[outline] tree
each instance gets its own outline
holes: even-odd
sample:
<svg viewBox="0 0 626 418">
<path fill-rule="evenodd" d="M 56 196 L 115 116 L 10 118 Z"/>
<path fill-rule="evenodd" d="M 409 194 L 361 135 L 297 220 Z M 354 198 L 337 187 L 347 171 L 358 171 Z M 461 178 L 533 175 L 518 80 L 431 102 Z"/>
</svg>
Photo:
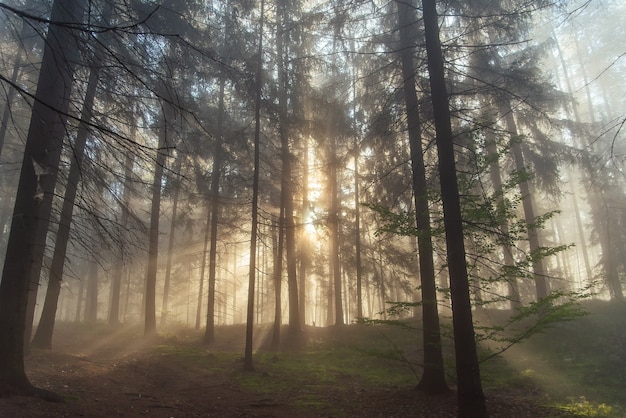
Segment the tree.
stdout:
<svg viewBox="0 0 626 418">
<path fill-rule="evenodd" d="M 120 245 L 117 251 L 117 257 L 114 263 L 111 288 L 110 308 L 109 313 L 108 320 L 111 325 L 119 324 L 121 288 L 124 262 L 126 256 L 125 251 L 124 239 L 120 239 Z M 124 177 L 123 190 L 119 205 L 121 213 L 119 223 L 121 236 L 121 230 L 127 226 L 130 209 L 129 206 L 131 190 L 131 177 L 133 169 L 134 159 L 134 154 L 129 152 L 125 155 L 124 166 Z M 131 135 L 131 139 L 135 137 L 134 132 L 134 127 Z"/>
<path fill-rule="evenodd" d="M 296 274 L 297 267 L 294 213 L 293 204 L 294 199 L 293 194 L 292 156 L 290 151 L 287 106 L 287 93 L 288 83 L 286 71 L 285 52 L 288 46 L 285 41 L 289 40 L 289 33 L 286 29 L 288 25 L 289 10 L 288 5 L 293 7 L 294 3 L 280 0 L 277 3 L 277 37 L 276 42 L 278 65 L 279 132 L 281 148 L 282 171 L 281 176 L 281 208 L 284 218 L 285 247 L 286 251 L 287 266 L 289 313 L 289 332 L 292 336 L 300 333 L 300 323 L 298 303 L 298 288 Z"/>
<path fill-rule="evenodd" d="M 55 242 L 55 246 L 49 275 L 48 284 L 40 321 L 32 341 L 34 347 L 52 349 L 52 339 L 65 262 L 68 243 L 70 238 L 70 233 L 75 201 L 79 183 L 88 135 L 88 128 L 87 124 L 91 121 L 96 91 L 100 76 L 100 69 L 102 65 L 102 49 L 96 46 L 95 55 L 91 64 L 87 87 L 81 114 L 81 119 L 73 148 L 70 170 L 66 186 L 60 220 Z M 111 13 L 110 9 L 104 12 L 105 16 L 103 20 L 107 23 Z"/>
<path fill-rule="evenodd" d="M 158 255 L 158 249 L 159 227 L 161 196 L 162 179 L 167 155 L 168 144 L 172 141 L 168 136 L 168 123 L 171 123 L 172 111 L 172 100 L 175 95 L 167 94 L 167 100 L 162 102 L 163 111 L 161 117 L 161 125 L 159 135 L 159 142 L 154 168 L 154 174 L 152 186 L 152 198 L 150 214 L 149 244 L 148 255 L 148 262 L 146 274 L 145 315 L 145 323 L 144 334 L 148 337 L 156 334 L 156 282 Z"/>
<path fill-rule="evenodd" d="M 179 195 L 181 187 L 179 183 L 173 179 L 180 177 L 180 173 L 182 162 L 185 156 L 185 154 L 179 150 L 174 165 L 172 174 L 169 181 L 174 183 L 172 210 L 170 230 L 168 242 L 168 248 L 166 260 L 166 269 L 164 281 L 160 326 L 162 327 L 166 325 L 167 321 L 171 280 L 171 276 L 176 230 L 178 211 Z"/>
<path fill-rule="evenodd" d="M 458 388 L 458 417 L 482 417 L 487 415 L 479 368 L 472 314 L 464 244 L 463 228 L 457 178 L 453 139 L 450 117 L 449 101 L 446 86 L 443 57 L 439 35 L 439 24 L 435 0 L 422 0 L 426 47 L 428 60 L 428 70 L 430 77 L 430 97 L 432 101 L 435 124 L 441 194 L 443 205 L 448 267 L 450 280 L 453 315 L 453 330 L 455 345 L 456 369 Z"/>
<path fill-rule="evenodd" d="M 220 174 L 223 169 L 222 164 L 222 147 L 224 108 L 224 93 L 225 79 L 221 75 L 219 89 L 219 99 L 217 122 L 217 136 L 213 156 L 213 167 L 211 177 L 211 199 L 210 226 L 209 273 L 208 286 L 209 290 L 208 295 L 207 318 L 204 341 L 206 344 L 214 342 L 215 310 L 215 297 L 217 258 L 217 239 L 220 209 L 219 194 Z"/>
<path fill-rule="evenodd" d="M 530 190 L 530 185 L 528 181 L 520 181 L 519 186 L 523 201 L 523 206 L 526 223 L 528 230 L 528 235 L 530 250 L 531 254 L 537 254 L 541 249 L 539 233 L 535 224 L 536 218 L 533 200 Z M 506 128 L 510 136 L 510 146 L 514 159 L 516 170 L 520 173 L 526 172 L 522 144 L 517 136 L 519 135 L 514 117 L 509 103 L 499 105 L 501 111 L 504 116 L 506 124 Z M 536 295 L 538 301 L 547 297 L 549 293 L 549 290 L 543 257 L 533 256 L 533 267 Z"/>
<path fill-rule="evenodd" d="M 449 390 L 445 381 L 441 336 L 437 303 L 437 297 L 430 216 L 428 197 L 428 189 L 422 149 L 421 125 L 416 88 L 414 61 L 414 46 L 417 41 L 415 34 L 416 19 L 414 11 L 416 7 L 412 1 L 397 1 L 398 24 L 400 35 L 400 52 L 402 61 L 403 85 L 406 104 L 413 184 L 419 257 L 419 264 L 422 298 L 424 361 L 424 372 L 417 387 L 429 393 L 440 393 Z"/>
<path fill-rule="evenodd" d="M 259 31 L 259 38 L 257 52 L 257 68 L 255 80 L 255 116 L 253 178 L 252 191 L 251 238 L 250 238 L 248 299 L 247 306 L 246 329 L 245 347 L 244 358 L 244 370 L 250 371 L 254 370 L 253 355 L 253 335 L 254 313 L 254 305 L 256 270 L 256 259 L 258 228 L 258 207 L 260 152 L 260 120 L 263 64 L 263 36 L 264 24 L 265 2 L 261 0 Z"/>
<path fill-rule="evenodd" d="M 78 50 L 75 42 L 79 38 L 72 28 L 74 24 L 80 23 L 83 11 L 80 3 L 75 0 L 56 0 L 53 4 L 46 40 L 28 135 L 26 142 L 5 260 L 0 288 L 0 340 L 4 342 L 0 347 L 0 395 L 14 394 L 50 396 L 49 392 L 33 387 L 25 375 L 23 354 L 28 290 L 37 251 L 45 246 L 45 233 L 47 229 L 65 131 L 66 116 L 68 112 L 74 67 Z"/>
</svg>

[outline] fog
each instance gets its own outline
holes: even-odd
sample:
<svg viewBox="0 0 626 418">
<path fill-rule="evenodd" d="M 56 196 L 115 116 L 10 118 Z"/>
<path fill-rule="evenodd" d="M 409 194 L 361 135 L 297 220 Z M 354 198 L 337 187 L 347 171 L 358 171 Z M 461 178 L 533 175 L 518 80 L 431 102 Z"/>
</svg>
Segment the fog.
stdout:
<svg viewBox="0 0 626 418">
<path fill-rule="evenodd" d="M 86 6 L 74 0 L 47 1 L 10 1 L 0 4 L 0 112 L 0 262 L 4 267 L 0 297 L 0 336 L 7 338 L 6 362 L 24 370 L 20 352 L 56 347 L 58 327 L 64 336 L 92 327 L 122 345 L 119 335 L 151 338 L 177 334 L 213 351 L 242 352 L 245 369 L 254 369 L 251 357 L 268 348 L 302 347 L 342 327 L 410 325 L 423 347 L 410 355 L 420 389 L 437 393 L 454 372 L 448 363 L 467 364 L 462 352 L 478 353 L 473 360 L 495 357 L 521 374 L 538 355 L 531 341 L 568 332 L 569 321 L 581 321 L 586 310 L 602 317 L 623 304 L 626 268 L 625 79 L 626 4 L 615 0 L 563 2 L 436 2 L 438 32 L 429 32 L 429 2 L 337 1 L 95 1 Z M 483 415 L 484 407 L 464 399 L 463 373 L 457 368 L 459 410 Z M 623 399 L 600 399 L 619 413 Z M 536 379 L 537 387 L 559 386 L 556 380 Z M 442 129 L 442 100 L 452 136 Z M 441 47 L 443 68 L 437 72 L 435 46 Z M 447 165 L 444 144 L 454 151 Z M 579 387 L 565 396 L 586 396 Z M 447 186 L 452 171 L 455 190 Z"/>
</svg>

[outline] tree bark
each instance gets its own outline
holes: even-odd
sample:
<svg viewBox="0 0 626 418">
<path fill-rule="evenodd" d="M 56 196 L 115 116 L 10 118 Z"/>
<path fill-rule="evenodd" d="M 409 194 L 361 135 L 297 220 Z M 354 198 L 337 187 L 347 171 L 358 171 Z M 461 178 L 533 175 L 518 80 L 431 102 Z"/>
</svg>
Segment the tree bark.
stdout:
<svg viewBox="0 0 626 418">
<path fill-rule="evenodd" d="M 306 231 L 307 223 L 309 219 L 308 181 L 308 172 L 309 168 L 308 161 L 308 151 L 309 153 L 308 139 L 304 138 L 303 164 L 302 167 L 302 206 L 301 215 L 302 223 L 301 236 L 299 248 L 299 255 L 300 267 L 298 276 L 299 278 L 299 307 L 300 311 L 299 315 L 302 327 L 306 322 L 306 306 L 307 284 L 306 277 L 311 258 L 310 255 L 310 242 Z"/>
<path fill-rule="evenodd" d="M 530 253 L 534 253 L 540 249 L 540 242 L 539 233 L 535 225 L 536 218 L 533 201 L 533 196 L 530 190 L 530 185 L 528 181 L 524 180 L 519 183 L 519 187 L 522 199 L 525 221 L 528 229 L 527 233 L 529 242 Z M 522 173 L 526 171 L 521 142 L 516 138 L 518 132 L 510 103 L 499 102 L 500 110 L 504 117 L 507 130 L 510 136 L 510 147 L 513 154 L 516 171 Z M 536 297 L 537 301 L 541 300 L 548 296 L 549 290 L 546 272 L 543 259 L 539 257 L 535 257 L 532 264 L 536 293 Z"/>
<path fill-rule="evenodd" d="M 480 374 L 473 323 L 464 241 L 463 228 L 453 143 L 448 94 L 446 88 L 443 57 L 439 35 L 439 26 L 435 0 L 422 0 L 428 67 L 435 124 L 439 174 L 444 217 L 448 267 L 450 278 L 451 294 L 453 313 L 453 330 L 455 345 L 456 368 L 458 391 L 458 417 L 486 417 L 487 413 Z"/>
<path fill-rule="evenodd" d="M 206 258 L 207 256 L 207 249 L 209 248 L 211 225 L 211 212 L 210 207 L 207 207 L 207 219 L 205 227 L 204 240 L 202 255 L 202 258 L 200 274 L 200 280 L 198 293 L 197 304 L 195 327 L 196 330 L 200 328 L 201 316 L 202 305 L 203 299 L 204 283 L 204 279 L 207 262 Z"/>
<path fill-rule="evenodd" d="M 217 136 L 214 149 L 214 159 L 211 180 L 211 230 L 210 235 L 208 293 L 206 327 L 205 330 L 204 343 L 207 344 L 214 342 L 215 336 L 215 304 L 217 245 L 217 237 L 219 221 L 219 187 L 222 168 L 222 152 L 223 130 L 224 106 L 225 76 L 221 74 L 219 89 L 219 94 L 217 124 Z"/>
<path fill-rule="evenodd" d="M 46 38 L 42 62 L 22 164 L 0 288 L 0 377 L 0 396 L 10 393 L 23 394 L 43 394 L 48 392 L 33 387 L 26 376 L 24 369 L 24 333 L 26 326 L 26 312 L 28 293 L 31 277 L 38 276 L 41 264 L 37 254 L 45 245 L 45 232 L 48 226 L 65 130 L 66 115 L 69 108 L 70 92 L 78 47 L 73 43 L 77 38 L 69 26 L 51 23 Z M 56 0 L 52 7 L 51 22 L 80 22 L 82 14 L 82 7 L 77 0 Z"/>
<path fill-rule="evenodd" d="M 170 227 L 170 231 L 168 241 L 168 250 L 166 260 L 166 268 L 164 281 L 162 306 L 160 322 L 160 327 L 166 326 L 168 314 L 169 296 L 171 284 L 171 274 L 176 231 L 176 227 L 179 195 L 180 189 L 180 185 L 176 184 L 173 191 L 172 215 Z M 172 174 L 172 176 L 180 176 L 183 154 L 179 152 Z"/>
<path fill-rule="evenodd" d="M 51 349 L 57 307 L 63 276 L 67 247 L 70 237 L 70 232 L 75 200 L 80 179 L 81 169 L 88 133 L 87 123 L 91 120 L 96 90 L 99 79 L 100 58 L 96 57 L 90 73 L 81 116 L 81 121 L 73 148 L 74 152 L 65 191 L 59 226 L 56 237 L 55 245 L 45 299 L 39 323 L 31 344 L 36 347 L 41 348 Z"/>
<path fill-rule="evenodd" d="M 118 250 L 113 271 L 111 289 L 110 306 L 108 320 L 111 325 L 119 324 L 121 290 L 124 262 L 125 255 L 124 244 L 122 233 L 127 224 L 129 214 L 130 196 L 130 183 L 133 170 L 134 160 L 134 156 L 130 151 L 125 155 L 124 170 L 124 183 L 120 206 L 121 215 L 119 223 L 120 225 L 120 246 Z M 134 139 L 134 127 L 130 137 Z"/>
<path fill-rule="evenodd" d="M 502 179 L 499 162 L 497 144 L 493 135 L 488 134 L 487 137 L 486 149 L 488 157 L 492 159 L 489 169 L 490 178 L 497 198 L 498 205 L 502 205 L 504 202 Z M 512 247 L 509 242 L 509 226 L 507 220 L 503 220 L 499 226 L 501 245 L 503 253 L 504 264 L 505 268 L 514 266 L 515 264 L 512 251 Z M 513 310 L 521 307 L 521 298 L 518 281 L 515 276 L 510 277 L 506 276 L 508 288 L 509 307 Z"/>
<path fill-rule="evenodd" d="M 276 42 L 278 65 L 279 89 L 278 93 L 279 99 L 279 133 L 281 145 L 281 160 L 282 164 L 281 183 L 281 207 L 283 208 L 286 258 L 287 264 L 287 274 L 289 313 L 289 334 L 293 336 L 300 334 L 300 313 L 298 305 L 298 286 L 296 274 L 297 266 L 295 232 L 295 225 L 293 213 L 293 185 L 292 168 L 288 126 L 289 120 L 287 109 L 287 95 L 288 81 L 284 62 L 285 50 L 284 41 L 288 33 L 284 28 L 284 21 L 288 17 L 287 8 L 288 3 L 284 0 L 279 0 L 277 14 L 277 29 Z"/>
<path fill-rule="evenodd" d="M 94 323 L 97 319 L 98 305 L 98 293 L 99 287 L 98 272 L 99 266 L 94 256 L 90 263 L 88 273 L 85 310 L 85 317 L 86 321 Z"/>
<path fill-rule="evenodd" d="M 254 371 L 253 354 L 253 334 L 254 312 L 254 305 L 256 270 L 256 260 L 258 225 L 258 207 L 260 156 L 260 115 L 262 84 L 262 76 L 263 62 L 262 58 L 263 48 L 263 37 L 265 5 L 265 1 L 261 0 L 261 13 L 259 29 L 259 41 L 257 53 L 257 71 L 255 79 L 256 83 L 255 100 L 255 123 L 254 146 L 254 168 L 252 190 L 253 191 L 252 204 L 250 252 L 248 296 L 246 326 L 246 333 L 244 355 L 244 370 L 249 371 Z"/>
<path fill-rule="evenodd" d="M 274 321 L 273 326 L 271 348 L 276 351 L 280 345 L 280 334 L 282 322 L 282 274 L 283 258 L 284 236 L 284 209 L 281 208 L 278 221 L 272 229 L 273 233 L 273 249 L 274 253 L 273 264 L 273 278 L 275 301 Z"/>
<path fill-rule="evenodd" d="M 329 157 L 329 175 L 328 179 L 329 183 L 329 217 L 328 221 L 329 239 L 329 258 L 330 278 L 332 285 L 332 290 L 334 309 L 334 324 L 339 326 L 344 324 L 344 320 L 342 296 L 341 271 L 339 255 L 339 213 L 338 190 L 336 147 L 335 133 L 331 131 L 329 133 L 330 137 L 328 153 Z M 332 116 L 329 116 L 329 120 L 333 120 Z"/>
<path fill-rule="evenodd" d="M 148 337 L 156 335 L 156 281 L 158 262 L 158 246 L 161 194 L 161 187 L 167 151 L 167 128 L 169 112 L 164 109 L 162 113 L 161 129 L 155 164 L 154 174 L 152 186 L 152 194 L 149 237 L 148 262 L 146 274 L 145 299 L 145 313 L 144 336 Z M 163 103 L 164 108 L 170 107 L 169 103 Z"/>
<path fill-rule="evenodd" d="M 415 31 L 416 19 L 415 12 L 416 6 L 413 0 L 407 1 L 397 1 L 398 9 L 398 21 L 400 36 L 400 50 L 404 83 L 403 87 L 405 97 L 412 171 L 413 177 L 413 190 L 416 215 L 418 253 L 421 287 L 424 357 L 424 367 L 423 374 L 418 385 L 419 389 L 429 393 L 441 393 L 449 390 L 445 378 L 440 327 L 438 310 L 436 285 L 427 183 L 423 154 L 421 131 L 421 125 L 416 88 L 414 61 L 414 49 L 417 42 Z"/>
<path fill-rule="evenodd" d="M 82 307 L 84 290 L 84 284 L 85 282 L 83 278 L 80 278 L 79 281 L 80 281 L 79 286 L 77 297 L 77 300 L 75 316 L 75 322 L 79 323 L 81 320 Z"/>
</svg>

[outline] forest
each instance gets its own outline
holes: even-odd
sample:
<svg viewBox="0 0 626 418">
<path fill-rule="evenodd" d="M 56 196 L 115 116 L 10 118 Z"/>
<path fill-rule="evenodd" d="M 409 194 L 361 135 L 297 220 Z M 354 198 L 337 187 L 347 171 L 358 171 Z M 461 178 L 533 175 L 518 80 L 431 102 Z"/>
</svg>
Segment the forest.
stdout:
<svg viewBox="0 0 626 418">
<path fill-rule="evenodd" d="M 624 333 L 626 269 L 626 48 L 626 3 L 619 0 L 1 0 L 0 5 L 0 249 L 0 417 L 105 416 L 396 417 L 450 417 L 626 416 L 626 337 Z"/>
</svg>

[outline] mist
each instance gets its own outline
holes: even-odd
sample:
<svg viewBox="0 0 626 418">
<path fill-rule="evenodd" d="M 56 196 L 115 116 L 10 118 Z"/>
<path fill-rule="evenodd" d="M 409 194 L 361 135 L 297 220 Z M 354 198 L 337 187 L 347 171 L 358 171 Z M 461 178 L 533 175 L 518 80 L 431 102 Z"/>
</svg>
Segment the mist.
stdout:
<svg viewBox="0 0 626 418">
<path fill-rule="evenodd" d="M 562 2 L 312 1 L 117 1 L 12 1 L 0 3 L 0 264 L 0 416 L 82 415 L 229 416 L 466 416 L 620 416 L 626 407 L 621 391 L 626 342 L 621 335 L 626 273 L 625 76 L 626 5 L 616 0 Z"/>
</svg>

